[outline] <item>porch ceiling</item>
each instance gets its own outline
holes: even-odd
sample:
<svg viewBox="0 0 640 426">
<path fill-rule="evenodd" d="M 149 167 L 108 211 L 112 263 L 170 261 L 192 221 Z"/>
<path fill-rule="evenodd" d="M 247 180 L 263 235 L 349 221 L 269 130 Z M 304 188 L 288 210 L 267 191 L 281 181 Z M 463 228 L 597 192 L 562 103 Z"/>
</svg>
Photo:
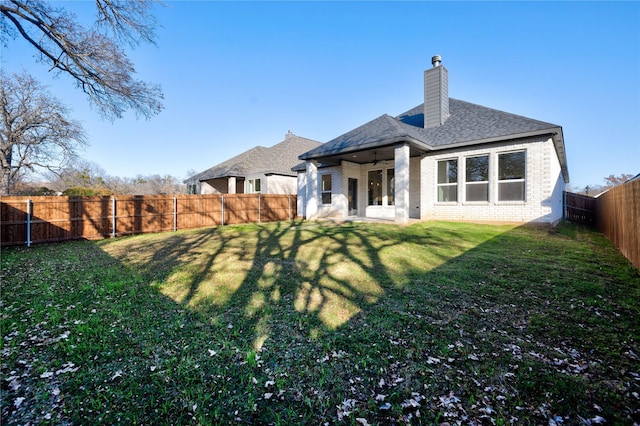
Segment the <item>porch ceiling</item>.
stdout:
<svg viewBox="0 0 640 426">
<path fill-rule="evenodd" d="M 385 161 L 394 160 L 395 153 L 394 146 L 390 144 L 390 146 L 377 147 L 363 150 L 359 150 L 316 158 L 319 163 L 338 165 L 342 161 L 346 161 L 359 164 L 364 164 Z M 410 157 L 417 157 L 422 155 L 424 151 L 418 149 L 411 145 L 410 150 Z"/>
</svg>

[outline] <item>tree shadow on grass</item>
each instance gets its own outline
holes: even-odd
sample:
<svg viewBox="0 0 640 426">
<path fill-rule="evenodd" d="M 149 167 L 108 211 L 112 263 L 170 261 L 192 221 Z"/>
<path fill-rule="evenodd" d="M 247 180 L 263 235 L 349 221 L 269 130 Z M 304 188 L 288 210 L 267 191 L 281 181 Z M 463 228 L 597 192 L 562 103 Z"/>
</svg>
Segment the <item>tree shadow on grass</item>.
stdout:
<svg viewBox="0 0 640 426">
<path fill-rule="evenodd" d="M 3 384 L 3 406 L 14 407 L 31 376 L 44 386 L 43 397 L 30 405 L 37 413 L 52 405 L 74 423 L 85 423 L 99 415 L 105 423 L 159 421 L 167 423 L 318 423 L 363 418 L 380 423 L 411 422 L 420 413 L 427 423 L 449 412 L 479 424 L 483 415 L 506 421 L 517 415 L 533 423 L 545 422 L 553 412 L 577 421 L 576 415 L 595 416 L 599 405 L 605 418 L 623 421 L 637 406 L 632 393 L 639 390 L 632 373 L 640 326 L 633 298 L 640 290 L 640 277 L 629 272 L 622 281 L 606 271 L 620 267 L 599 244 L 579 246 L 587 255 L 580 257 L 570 237 L 540 233 L 521 228 L 476 228 L 472 225 L 422 224 L 406 227 L 371 224 L 327 225 L 298 221 L 216 228 L 38 248 L 31 253 L 42 255 L 23 264 L 3 263 L 3 279 L 22 273 L 29 286 L 15 285 L 10 298 L 3 294 L 5 323 L 14 328 L 27 318 L 33 329 L 19 332 L 31 352 L 23 352 L 19 343 L 8 345 L 2 373 L 15 369 L 24 386 Z M 63 361 L 83 366 L 68 380 Z M 72 255 L 58 263 L 44 260 L 65 254 L 68 249 Z M 54 373 L 51 383 L 39 378 L 43 371 Z M 69 330 L 69 341 L 57 337 Z M 82 259 L 71 251 L 82 248 Z M 616 383 L 630 383 L 628 388 L 616 387 Z M 29 383 L 30 392 L 42 385 Z M 20 416 L 24 423 L 36 417 Z M 10 327 L 5 335 L 15 338 Z"/>
<path fill-rule="evenodd" d="M 271 335 L 271 328 L 292 323 L 307 323 L 306 332 L 310 334 L 337 329 L 368 306 L 375 304 L 386 292 L 398 290 L 406 281 L 406 272 L 422 261 L 440 264 L 470 248 L 458 243 L 456 231 L 433 232 L 427 227 L 417 227 L 410 233 L 401 228 L 375 224 L 320 225 L 316 223 L 294 221 L 217 228 L 157 236 L 147 236 L 106 244 L 106 250 L 132 267 L 169 297 L 206 315 L 220 324 L 233 326 L 233 320 L 242 324 L 244 338 L 251 341 L 253 350 L 259 350 Z M 430 259 L 411 259 L 412 247 L 432 247 Z M 381 258 L 382 251 L 394 261 Z M 438 246 L 447 247 L 446 251 L 437 250 Z M 397 257 L 390 254 L 399 249 Z"/>
</svg>

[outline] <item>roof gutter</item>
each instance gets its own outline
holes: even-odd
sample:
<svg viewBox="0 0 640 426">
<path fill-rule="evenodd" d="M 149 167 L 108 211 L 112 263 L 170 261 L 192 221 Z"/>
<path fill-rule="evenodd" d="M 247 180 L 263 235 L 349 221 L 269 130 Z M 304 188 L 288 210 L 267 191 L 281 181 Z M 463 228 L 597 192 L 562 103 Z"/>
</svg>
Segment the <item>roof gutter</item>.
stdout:
<svg viewBox="0 0 640 426">
<path fill-rule="evenodd" d="M 303 154 L 298 157 L 301 160 L 311 160 L 358 152 L 363 151 L 390 146 L 400 142 L 407 142 L 413 145 L 417 148 L 426 151 L 430 151 L 434 149 L 424 143 L 410 136 L 406 135 L 387 139 L 369 142 L 352 147 L 335 149 L 330 151 L 323 151 L 319 153 L 308 153 Z"/>
<path fill-rule="evenodd" d="M 202 182 L 208 180 L 224 178 L 229 178 L 233 177 L 238 178 L 242 178 L 245 176 L 243 175 L 223 174 L 221 175 L 206 175 L 198 178 L 198 181 Z"/>
<path fill-rule="evenodd" d="M 545 135 L 550 135 L 554 143 L 554 147 L 556 151 L 560 164 L 563 177 L 565 183 L 569 183 L 569 176 L 567 164 L 566 152 L 563 135 L 562 127 L 558 126 L 555 127 L 539 130 L 515 134 L 511 135 L 507 135 L 508 139 L 520 139 Z M 440 150 L 452 149 L 474 145 L 478 145 L 497 142 L 505 142 L 505 136 L 498 136 L 495 137 L 477 140 L 471 140 L 448 145 L 440 147 L 432 147 L 431 149 L 435 151 Z"/>
</svg>

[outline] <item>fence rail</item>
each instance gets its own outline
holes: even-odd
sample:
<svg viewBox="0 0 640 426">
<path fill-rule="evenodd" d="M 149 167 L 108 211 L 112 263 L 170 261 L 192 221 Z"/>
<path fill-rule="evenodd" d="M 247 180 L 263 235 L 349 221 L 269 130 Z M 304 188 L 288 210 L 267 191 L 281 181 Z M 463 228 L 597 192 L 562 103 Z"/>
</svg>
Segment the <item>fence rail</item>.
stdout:
<svg viewBox="0 0 640 426">
<path fill-rule="evenodd" d="M 296 195 L 256 194 L 214 194 L 208 195 L 173 195 L 94 197 L 0 197 L 0 246 L 33 244 L 80 239 L 99 239 L 133 234 L 157 232 L 241 223 L 263 222 L 294 219 L 297 215 Z"/>
</svg>

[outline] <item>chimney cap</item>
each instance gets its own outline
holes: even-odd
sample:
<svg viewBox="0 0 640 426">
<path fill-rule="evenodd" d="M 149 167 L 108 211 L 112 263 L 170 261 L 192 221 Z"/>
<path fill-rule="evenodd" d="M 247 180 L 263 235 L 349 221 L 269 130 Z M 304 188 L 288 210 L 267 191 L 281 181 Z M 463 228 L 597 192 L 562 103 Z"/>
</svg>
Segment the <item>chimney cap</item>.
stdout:
<svg viewBox="0 0 640 426">
<path fill-rule="evenodd" d="M 440 66 L 442 60 L 440 55 L 436 55 L 432 57 L 432 64 L 435 68 L 436 67 Z"/>
</svg>

